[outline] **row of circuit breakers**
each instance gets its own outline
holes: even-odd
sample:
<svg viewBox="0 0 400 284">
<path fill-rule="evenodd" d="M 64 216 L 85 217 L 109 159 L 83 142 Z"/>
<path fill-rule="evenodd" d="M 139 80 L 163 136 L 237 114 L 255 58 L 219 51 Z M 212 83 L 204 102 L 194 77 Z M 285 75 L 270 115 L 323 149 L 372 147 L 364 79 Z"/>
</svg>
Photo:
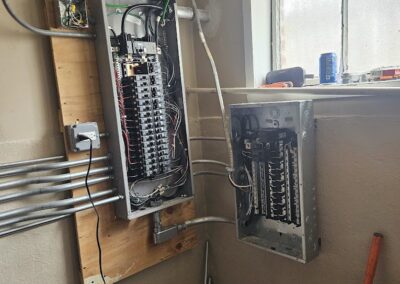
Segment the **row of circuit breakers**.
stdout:
<svg viewBox="0 0 400 284">
<path fill-rule="evenodd" d="M 285 102 L 231 105 L 231 114 L 232 136 L 235 167 L 235 181 L 241 186 L 236 189 L 237 233 L 240 240 L 275 253 L 281 254 L 302 262 L 308 262 L 318 255 L 319 245 L 316 218 L 314 172 L 314 123 L 312 101 Z"/>
<path fill-rule="evenodd" d="M 114 173 L 114 184 L 125 198 L 117 204 L 117 216 L 130 220 L 193 199 L 192 177 L 185 95 L 179 39 L 177 9 L 175 1 L 171 1 L 161 25 L 154 10 L 144 8 L 128 11 L 141 16 L 145 26 L 114 17 L 110 19 L 110 12 L 103 1 L 89 1 L 96 21 L 96 49 L 106 126 Z M 237 235 L 241 241 L 306 263 L 317 255 L 319 249 L 315 213 L 314 156 L 314 129 L 312 105 L 309 101 L 231 105 L 230 117 L 234 163 L 233 180 L 239 185 L 236 189 Z M 156 1 L 143 2 L 156 5 Z"/>
<path fill-rule="evenodd" d="M 126 197 L 117 204 L 117 216 L 129 220 L 156 212 L 168 207 L 191 200 L 193 196 L 192 177 L 190 163 L 184 81 L 181 62 L 178 27 L 179 26 L 175 1 L 121 1 L 120 6 L 127 3 L 127 8 L 118 13 L 112 8 L 108 8 L 105 1 L 88 1 L 96 21 L 96 48 L 106 127 L 109 134 L 109 144 L 115 177 L 114 182 L 120 193 Z"/>
</svg>

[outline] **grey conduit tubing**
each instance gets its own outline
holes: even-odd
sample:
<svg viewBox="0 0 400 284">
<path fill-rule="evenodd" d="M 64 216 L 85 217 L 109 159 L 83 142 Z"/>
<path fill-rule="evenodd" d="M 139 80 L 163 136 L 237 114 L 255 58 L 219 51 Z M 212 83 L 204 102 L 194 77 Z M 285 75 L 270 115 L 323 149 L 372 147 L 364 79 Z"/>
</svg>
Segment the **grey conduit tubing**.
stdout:
<svg viewBox="0 0 400 284">
<path fill-rule="evenodd" d="M 65 157 L 63 156 L 56 156 L 52 157 L 42 158 L 39 159 L 29 160 L 13 162 L 5 163 L 0 164 L 0 169 L 13 168 L 11 167 L 25 166 L 29 165 L 42 163 L 44 162 L 48 162 L 65 159 Z"/>
<path fill-rule="evenodd" d="M 228 175 L 228 173 L 224 173 L 215 171 L 197 171 L 199 172 L 194 172 L 193 175 L 194 176 L 211 175 L 218 176 L 222 176 L 227 177 Z"/>
<path fill-rule="evenodd" d="M 66 214 L 68 215 L 64 215 L 43 220 L 35 222 L 33 222 L 29 224 L 16 226 L 10 229 L 0 231 L 0 238 L 6 237 L 14 234 L 19 233 L 33 229 L 37 228 L 37 227 L 53 223 L 66 218 L 72 216 L 72 214 Z"/>
<path fill-rule="evenodd" d="M 39 214 L 35 214 L 19 217 L 5 221 L 0 223 L 0 227 L 3 227 L 13 225 L 22 222 L 39 219 L 44 219 L 50 217 L 55 217 L 72 214 L 92 208 L 93 208 L 91 202 L 80 206 L 67 209 L 54 211 Z M 120 200 L 124 198 L 122 195 L 117 195 L 119 196 L 115 196 L 97 201 L 94 201 L 94 206 L 99 206 L 115 202 Z"/>
<path fill-rule="evenodd" d="M 206 137 L 200 136 L 202 137 L 190 137 L 190 141 L 226 141 L 226 138 L 224 137 Z"/>
<path fill-rule="evenodd" d="M 194 20 L 195 16 L 193 9 L 193 8 L 190 7 L 178 6 L 177 10 L 177 14 L 179 19 Z M 199 11 L 200 19 L 203 22 L 209 22 L 210 20 L 210 16 L 208 12 L 208 11 L 200 9 Z"/>
<path fill-rule="evenodd" d="M 79 197 L 66 199 L 47 202 L 19 208 L 9 210 L 0 212 L 0 220 L 6 219 L 23 215 L 29 213 L 44 210 L 57 208 L 69 206 L 85 202 L 90 200 L 89 195 L 85 195 Z M 114 189 L 110 189 L 105 191 L 95 192 L 91 194 L 92 199 L 96 199 L 102 197 L 115 193 L 117 191 Z"/>
<path fill-rule="evenodd" d="M 3 190 L 23 186 L 30 184 L 47 183 L 56 182 L 62 182 L 71 180 L 79 178 L 85 177 L 88 171 L 82 171 L 84 172 L 72 173 L 62 174 L 58 175 L 38 177 L 33 177 L 20 179 L 7 182 L 0 183 L 0 190 Z M 111 171 L 113 167 L 103 167 L 101 168 L 97 168 L 90 171 L 89 175 L 102 174 Z"/>
<path fill-rule="evenodd" d="M 42 194 L 63 192 L 83 187 L 85 186 L 85 181 L 82 181 L 74 183 L 69 183 L 57 185 L 47 187 L 28 190 L 20 192 L 15 192 L 8 194 L 0 195 L 0 204 L 11 201 L 25 198 L 30 196 Z M 112 180 L 113 176 L 104 176 L 106 177 L 101 177 L 90 179 L 88 179 L 88 186 Z"/>
<path fill-rule="evenodd" d="M 55 163 L 49 163 L 29 165 L 0 171 L 0 178 L 12 176 L 39 171 L 56 170 L 70 168 L 89 164 L 89 159 L 84 159 L 82 160 L 67 161 Z M 92 164 L 99 162 L 106 161 L 110 158 L 107 156 L 100 157 L 96 157 L 92 158 Z"/>
<path fill-rule="evenodd" d="M 234 224 L 236 223 L 232 220 L 227 218 L 221 217 L 209 216 L 207 217 L 202 217 L 190 220 L 178 225 L 178 231 L 181 231 L 188 228 L 189 227 L 206 223 L 223 223 Z"/>
<path fill-rule="evenodd" d="M 92 39 L 96 37 L 96 34 L 77 32 L 55 31 L 46 30 L 35 27 L 20 19 L 13 11 L 9 5 L 7 0 L 2 0 L 4 6 L 7 11 L 12 18 L 23 27 L 28 30 L 34 33 L 45 36 L 66 37 L 81 38 L 85 38 Z"/>
<path fill-rule="evenodd" d="M 193 159 L 192 164 L 203 164 L 201 163 L 212 164 L 219 165 L 221 166 L 228 167 L 230 166 L 226 163 L 214 160 L 202 159 L 200 160 L 194 160 Z"/>
<path fill-rule="evenodd" d="M 72 214 L 66 214 L 60 216 L 49 218 L 39 221 L 33 222 L 29 224 L 21 225 L 14 226 L 13 228 L 0 231 L 0 238 L 6 237 L 15 234 L 37 228 L 37 227 L 50 224 L 72 216 Z"/>
</svg>

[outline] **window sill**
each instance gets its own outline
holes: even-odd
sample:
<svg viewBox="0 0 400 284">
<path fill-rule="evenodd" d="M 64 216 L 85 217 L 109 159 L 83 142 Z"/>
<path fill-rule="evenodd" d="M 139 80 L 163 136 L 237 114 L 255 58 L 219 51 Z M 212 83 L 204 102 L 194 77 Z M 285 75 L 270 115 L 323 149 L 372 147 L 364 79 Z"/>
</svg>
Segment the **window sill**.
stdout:
<svg viewBox="0 0 400 284">
<path fill-rule="evenodd" d="M 222 92 L 224 96 L 237 95 L 247 95 L 250 102 L 261 101 L 296 100 L 309 99 L 314 100 L 327 99 L 331 100 L 338 99 L 342 99 L 354 97 L 400 97 L 400 80 L 395 81 L 371 82 L 358 84 L 336 85 L 322 85 L 297 88 L 222 88 Z M 186 93 L 199 95 L 206 94 L 216 94 L 216 88 L 188 88 Z"/>
</svg>

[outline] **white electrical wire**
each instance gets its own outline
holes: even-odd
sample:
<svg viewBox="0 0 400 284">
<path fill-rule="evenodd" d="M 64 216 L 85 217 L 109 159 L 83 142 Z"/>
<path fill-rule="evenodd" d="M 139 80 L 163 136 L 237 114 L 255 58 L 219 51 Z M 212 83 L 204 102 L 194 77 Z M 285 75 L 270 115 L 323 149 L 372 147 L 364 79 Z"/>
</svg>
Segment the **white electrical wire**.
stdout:
<svg viewBox="0 0 400 284">
<path fill-rule="evenodd" d="M 246 211 L 246 216 L 252 215 L 251 214 L 253 206 L 253 201 L 252 203 L 253 197 L 253 183 L 251 175 L 247 167 L 248 166 L 245 166 L 245 170 L 249 184 L 250 184 L 250 188 L 248 196 L 248 207 L 249 205 L 247 212 Z"/>
<path fill-rule="evenodd" d="M 239 185 L 234 182 L 232 178 L 231 174 L 228 175 L 229 180 L 233 186 L 239 189 L 251 188 L 251 185 Z"/>
<path fill-rule="evenodd" d="M 220 106 L 221 110 L 223 126 L 226 139 L 227 143 L 227 147 L 229 159 L 229 164 L 230 168 L 227 168 L 228 172 L 233 172 L 233 157 L 232 146 L 228 123 L 226 119 L 226 115 L 220 83 L 216 65 L 211 52 L 206 41 L 202 28 L 200 20 L 200 17 L 196 2 L 195 0 L 192 0 L 192 3 L 194 11 L 195 18 L 197 25 L 199 33 L 200 39 L 203 45 L 206 52 L 212 68 L 213 74 Z"/>
<path fill-rule="evenodd" d="M 215 160 L 206 159 L 203 159 L 199 160 L 192 160 L 192 164 L 212 164 L 222 166 L 229 167 L 229 165 L 223 162 Z"/>
<path fill-rule="evenodd" d="M 175 158 L 176 156 L 176 139 L 178 131 L 182 121 L 182 117 L 181 112 L 178 106 L 167 101 L 164 103 L 166 104 L 166 108 L 172 110 L 176 115 L 176 122 L 174 126 L 172 137 L 172 149 L 173 147 L 172 157 Z M 171 122 L 173 121 L 171 117 Z"/>
</svg>

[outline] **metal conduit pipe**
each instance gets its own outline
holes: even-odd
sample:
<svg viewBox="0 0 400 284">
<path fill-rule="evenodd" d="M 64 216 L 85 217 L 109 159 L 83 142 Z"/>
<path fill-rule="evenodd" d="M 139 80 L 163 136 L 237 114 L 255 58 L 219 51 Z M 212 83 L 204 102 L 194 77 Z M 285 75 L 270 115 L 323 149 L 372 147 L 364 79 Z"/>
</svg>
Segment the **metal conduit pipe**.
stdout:
<svg viewBox="0 0 400 284">
<path fill-rule="evenodd" d="M 65 159 L 65 156 L 53 156 L 55 157 L 50 157 L 37 159 L 21 161 L 5 163 L 0 164 L 0 169 L 2 169 L 20 166 L 24 166 L 34 164 L 38 164 L 40 163 L 53 161 Z"/>
<path fill-rule="evenodd" d="M 52 170 L 57 170 L 86 165 L 89 163 L 89 159 L 82 159 L 84 160 L 64 161 L 65 162 L 52 163 L 36 164 L 15 168 L 0 171 L 0 178 L 18 175 L 32 172 Z M 110 158 L 107 156 L 100 157 L 95 157 L 91 159 L 92 164 L 95 163 L 105 161 Z"/>
<path fill-rule="evenodd" d="M 30 230 L 38 227 L 41 226 L 53 223 L 66 218 L 72 216 L 72 214 L 66 214 L 68 215 L 64 215 L 43 220 L 24 225 L 14 226 L 13 228 L 1 231 L 0 232 L 0 238 L 6 237 L 14 234 Z"/>
<path fill-rule="evenodd" d="M 3 203 L 24 198 L 35 195 L 51 193 L 56 193 L 63 192 L 83 187 L 85 186 L 85 181 L 79 181 L 81 182 L 63 184 L 51 186 L 44 188 L 40 188 L 28 190 L 21 192 L 14 192 L 9 194 L 1 195 L 0 198 L 0 204 Z M 106 177 L 101 177 L 90 179 L 88 179 L 88 186 L 92 185 L 97 184 L 108 181 L 114 178 L 111 176 L 104 176 Z"/>
<path fill-rule="evenodd" d="M 171 239 L 177 235 L 180 231 L 184 230 L 189 227 L 201 224 L 212 222 L 228 223 L 232 224 L 236 223 L 233 220 L 221 217 L 217 217 L 211 216 L 207 217 L 203 217 L 190 220 L 187 221 L 182 224 L 178 224 L 164 227 L 161 222 L 160 213 L 159 211 L 153 214 L 154 227 L 153 234 L 153 240 L 155 244 L 163 243 Z"/>
<path fill-rule="evenodd" d="M 95 39 L 97 34 L 91 33 L 74 32 L 64 31 L 55 31 L 47 30 L 35 27 L 24 21 L 17 16 L 14 12 L 9 5 L 7 0 L 2 0 L 4 6 L 7 11 L 12 18 L 19 24 L 26 29 L 34 33 L 45 36 L 65 37 Z M 180 19 L 195 20 L 195 13 L 193 9 L 194 8 L 178 6 L 177 10 L 177 14 Z M 208 11 L 199 9 L 198 14 L 199 19 L 204 22 L 209 22 L 210 18 Z"/>
<path fill-rule="evenodd" d="M 56 182 L 62 182 L 71 180 L 79 178 L 85 177 L 88 171 L 83 171 L 85 172 L 71 173 L 63 174 L 50 176 L 36 177 L 25 178 L 17 180 L 6 182 L 0 183 L 0 190 L 3 190 L 23 186 L 30 184 L 47 183 Z M 93 175 L 105 173 L 111 171 L 113 167 L 104 167 L 100 168 L 97 168 L 90 171 L 89 175 Z"/>
<path fill-rule="evenodd" d="M 178 18 L 183 19 L 190 20 L 194 20 L 195 18 L 194 8 L 190 7 L 178 6 L 177 8 L 177 12 Z M 201 22 L 206 22 L 210 21 L 210 18 L 208 10 L 198 9 L 198 14 Z"/>
<path fill-rule="evenodd" d="M 91 200 L 88 195 L 78 197 L 60 200 L 52 201 L 44 203 L 41 203 L 29 206 L 18 208 L 0 212 L 0 220 L 6 219 L 23 215 L 29 213 L 49 209 L 64 207 L 81 203 Z M 97 192 L 91 194 L 92 199 L 95 199 L 109 195 L 116 192 L 115 188 L 103 191 Z"/>
<path fill-rule="evenodd" d="M 199 172 L 194 172 L 193 175 L 194 176 L 211 175 L 218 176 L 222 176 L 227 177 L 228 175 L 228 173 L 224 173 L 215 171 L 197 171 Z"/>
<path fill-rule="evenodd" d="M 194 160 L 193 159 L 192 164 L 200 164 L 204 163 L 208 164 L 212 164 L 228 167 L 230 166 L 226 163 L 214 160 L 203 159 L 201 160 Z"/>
<path fill-rule="evenodd" d="M 15 14 L 9 5 L 7 0 L 2 0 L 4 6 L 7 11 L 12 18 L 19 24 L 26 29 L 34 33 L 45 36 L 67 37 L 82 38 L 87 38 L 91 39 L 96 37 L 96 34 L 77 32 L 57 31 L 53 31 L 41 29 L 33 26 L 22 20 Z"/>
<path fill-rule="evenodd" d="M 0 238 L 6 237 L 12 235 L 26 231 L 37 228 L 37 227 L 50 224 L 72 216 L 72 214 L 66 214 L 60 216 L 49 218 L 44 219 L 44 220 L 33 222 L 29 224 L 21 225 L 14 226 L 13 228 L 0 231 Z"/>
<path fill-rule="evenodd" d="M 178 224 L 177 227 L 178 227 L 178 231 L 181 231 L 189 227 L 206 223 L 224 223 L 235 224 L 235 221 L 232 220 L 227 218 L 221 217 L 210 216 L 208 217 L 202 217 L 186 221 L 182 224 Z"/>
<path fill-rule="evenodd" d="M 24 216 L 8 220 L 1 223 L 0 222 L 0 227 L 3 227 L 13 225 L 22 222 L 30 221 L 31 220 L 42 219 L 50 217 L 54 217 L 72 214 L 92 208 L 93 208 L 91 202 L 80 206 L 67 209 L 49 212 L 38 214 Z M 94 201 L 94 206 L 99 206 L 118 201 L 123 199 L 124 197 L 121 195 L 117 195 L 119 196 L 115 196 L 101 200 L 97 201 Z"/>
<path fill-rule="evenodd" d="M 225 137 L 207 137 L 202 136 L 198 137 L 190 137 L 190 141 L 226 141 Z"/>
</svg>

